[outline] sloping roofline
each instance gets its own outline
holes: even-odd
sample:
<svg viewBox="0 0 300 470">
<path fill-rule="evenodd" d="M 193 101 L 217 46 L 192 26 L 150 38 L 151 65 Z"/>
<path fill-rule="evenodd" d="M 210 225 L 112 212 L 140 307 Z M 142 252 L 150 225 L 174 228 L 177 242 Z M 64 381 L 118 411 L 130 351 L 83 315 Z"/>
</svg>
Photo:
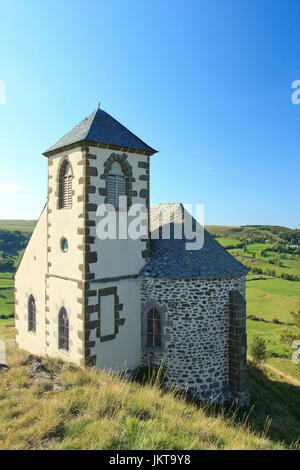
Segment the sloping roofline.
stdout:
<svg viewBox="0 0 300 470">
<path fill-rule="evenodd" d="M 119 150 L 126 152 L 143 154 L 151 156 L 158 151 L 148 145 L 110 115 L 101 109 L 97 109 L 78 124 L 68 133 L 46 151 L 42 154 L 48 157 L 64 151 L 70 150 L 76 147 L 83 146 L 89 146 Z"/>
</svg>

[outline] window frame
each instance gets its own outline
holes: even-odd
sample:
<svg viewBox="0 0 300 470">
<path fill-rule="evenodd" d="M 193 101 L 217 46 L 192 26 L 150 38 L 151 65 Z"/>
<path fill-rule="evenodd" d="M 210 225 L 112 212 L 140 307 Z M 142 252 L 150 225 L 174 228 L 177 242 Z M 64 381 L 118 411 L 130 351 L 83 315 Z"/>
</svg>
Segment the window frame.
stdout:
<svg viewBox="0 0 300 470">
<path fill-rule="evenodd" d="M 142 303 L 141 308 L 141 315 L 142 327 L 141 336 L 142 350 L 146 353 L 157 353 L 161 354 L 166 351 L 166 345 L 171 339 L 171 331 L 166 332 L 166 326 L 173 327 L 173 322 L 167 319 L 168 306 L 164 303 L 160 305 L 155 299 L 151 298 Z M 148 328 L 147 321 L 151 312 L 153 308 L 159 314 L 160 318 L 160 328 L 158 332 L 161 339 L 159 347 L 159 342 L 154 342 L 147 341 L 147 336 Z"/>
<path fill-rule="evenodd" d="M 73 178 L 73 172 L 71 163 L 68 159 L 64 159 L 61 164 L 59 172 L 58 185 L 59 183 L 58 196 L 59 196 L 58 207 L 60 209 L 67 210 L 72 208 L 73 196 L 73 186 L 72 182 Z"/>
<path fill-rule="evenodd" d="M 28 332 L 35 333 L 36 333 L 36 302 L 34 297 L 31 293 L 28 299 Z"/>
<path fill-rule="evenodd" d="M 70 339 L 69 335 L 70 329 L 69 320 L 69 316 L 65 308 L 66 307 L 61 307 L 59 311 L 58 318 L 58 349 L 67 352 L 71 351 L 70 350 Z"/>
<path fill-rule="evenodd" d="M 126 197 L 126 201 L 128 202 L 128 182 L 126 173 L 122 164 L 118 161 L 114 161 L 111 166 L 108 172 L 106 182 L 106 202 L 111 205 L 118 210 L 123 208 L 123 206 L 119 204 L 119 197 Z M 121 174 L 113 169 L 114 164 L 118 165 L 121 171 Z"/>
<path fill-rule="evenodd" d="M 155 349 L 160 349 L 162 346 L 162 320 L 160 312 L 153 306 L 147 311 L 146 318 L 145 344 L 146 348 Z"/>
</svg>

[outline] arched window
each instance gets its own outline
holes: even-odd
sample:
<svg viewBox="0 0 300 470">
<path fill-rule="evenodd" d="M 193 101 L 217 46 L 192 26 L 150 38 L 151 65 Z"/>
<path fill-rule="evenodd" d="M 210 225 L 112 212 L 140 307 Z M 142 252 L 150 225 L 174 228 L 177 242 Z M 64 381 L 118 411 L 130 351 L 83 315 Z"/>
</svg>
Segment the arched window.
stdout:
<svg viewBox="0 0 300 470">
<path fill-rule="evenodd" d="M 119 208 L 119 196 L 126 196 L 126 178 L 120 163 L 116 162 L 113 162 L 107 178 L 107 202 L 117 208 Z"/>
<path fill-rule="evenodd" d="M 161 316 L 159 312 L 153 307 L 147 312 L 146 325 L 146 346 L 152 348 L 157 347 L 161 347 L 162 343 L 161 336 L 162 338 L 162 333 Z"/>
<path fill-rule="evenodd" d="M 72 208 L 72 169 L 70 164 L 66 159 L 62 164 L 60 169 L 59 182 L 59 209 L 68 208 Z"/>
<path fill-rule="evenodd" d="M 59 342 L 59 349 L 63 349 L 67 351 L 69 351 L 69 318 L 65 308 L 63 307 L 62 307 L 59 312 L 58 324 Z"/>
<path fill-rule="evenodd" d="M 28 301 L 28 331 L 36 332 L 36 306 L 34 297 L 31 295 L 30 294 Z"/>
</svg>

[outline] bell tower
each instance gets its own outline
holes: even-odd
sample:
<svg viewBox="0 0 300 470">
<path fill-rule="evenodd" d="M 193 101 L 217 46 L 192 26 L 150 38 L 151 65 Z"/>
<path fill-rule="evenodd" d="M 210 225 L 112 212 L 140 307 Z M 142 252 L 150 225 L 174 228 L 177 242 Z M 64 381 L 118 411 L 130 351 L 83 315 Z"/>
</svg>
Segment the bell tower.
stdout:
<svg viewBox="0 0 300 470">
<path fill-rule="evenodd" d="M 45 283 L 45 352 L 50 356 L 58 356 L 79 363 L 115 369 L 132 368 L 140 364 L 141 351 L 140 298 L 138 279 L 139 272 L 149 257 L 149 240 L 144 237 L 129 238 L 119 234 L 120 221 L 127 215 L 127 224 L 131 222 L 130 211 L 135 204 L 143 204 L 149 211 L 150 156 L 156 152 L 99 107 L 95 111 L 44 153 L 48 160 L 47 246 L 47 269 Z M 99 229 L 101 206 L 116 215 L 116 238 L 99 237 Z M 127 209 L 119 205 L 119 196 L 127 200 Z M 68 335 L 68 342 L 60 340 L 62 334 Z M 68 346 L 62 349 L 61 344 Z"/>
</svg>

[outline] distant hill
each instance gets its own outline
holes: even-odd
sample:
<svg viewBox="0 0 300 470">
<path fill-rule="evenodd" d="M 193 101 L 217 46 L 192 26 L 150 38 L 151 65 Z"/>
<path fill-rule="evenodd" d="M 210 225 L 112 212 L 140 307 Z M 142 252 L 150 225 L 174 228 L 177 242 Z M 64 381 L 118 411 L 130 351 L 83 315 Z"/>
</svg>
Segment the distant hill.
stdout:
<svg viewBox="0 0 300 470">
<path fill-rule="evenodd" d="M 36 220 L 0 220 L 0 318 L 3 316 L 12 315 L 14 310 L 14 292 L 13 275 L 21 259 L 23 252 L 27 245 L 36 223 Z"/>
<path fill-rule="evenodd" d="M 36 220 L 28 220 L 8 219 L 1 219 L 0 222 L 0 230 L 18 231 L 25 232 L 32 232 L 37 222 Z"/>
<path fill-rule="evenodd" d="M 209 225 L 204 227 L 217 238 L 228 238 L 241 241 L 249 241 L 253 243 L 263 243 L 267 241 L 270 243 L 279 243 L 295 245 L 300 245 L 300 229 L 292 229 L 280 226 L 257 225 L 235 226 L 225 226 Z"/>
</svg>

